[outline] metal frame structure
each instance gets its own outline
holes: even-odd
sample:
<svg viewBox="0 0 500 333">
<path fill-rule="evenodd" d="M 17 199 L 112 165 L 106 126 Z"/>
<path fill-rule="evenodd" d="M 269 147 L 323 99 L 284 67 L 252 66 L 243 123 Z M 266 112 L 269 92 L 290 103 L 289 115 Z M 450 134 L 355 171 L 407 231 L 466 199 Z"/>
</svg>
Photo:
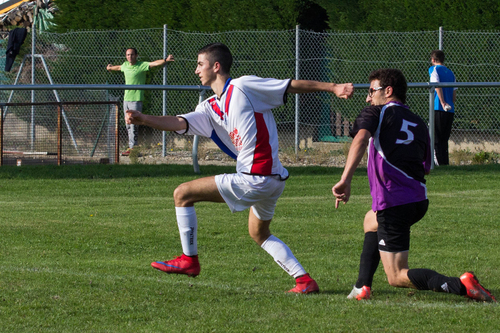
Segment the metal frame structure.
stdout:
<svg viewBox="0 0 500 333">
<path fill-rule="evenodd" d="M 115 126 L 114 131 L 115 140 L 114 163 L 119 164 L 119 103 L 115 101 L 104 101 L 102 102 L 51 102 L 29 103 L 0 103 L 0 110 L 3 111 L 4 107 L 13 106 L 29 106 L 33 107 L 38 106 L 57 105 L 58 108 L 57 113 L 57 165 L 62 165 L 62 120 L 64 119 L 68 125 L 63 109 L 63 105 L 115 105 Z M 0 166 L 3 166 L 3 159 L 4 151 L 3 147 L 4 139 L 4 117 L 0 117 Z M 71 140 L 74 140 L 73 135 Z"/>
<path fill-rule="evenodd" d="M 56 93 L 57 90 L 125 90 L 130 89 L 130 85 L 109 85 L 105 84 L 97 85 L 76 85 L 61 84 L 39 85 L 19 85 L 6 85 L 0 86 L 0 90 L 11 90 L 11 97 L 14 90 L 34 91 L 37 90 L 52 90 Z M 62 119 L 66 121 L 67 126 L 68 126 L 63 109 L 63 105 L 82 104 L 113 104 L 117 106 L 116 130 L 118 135 L 119 114 L 118 109 L 119 102 L 58 102 L 48 103 L 0 103 L 1 110 L 3 116 L 0 119 L 0 166 L 2 165 L 3 151 L 2 142 L 3 144 L 3 120 L 5 119 L 6 111 L 4 107 L 12 106 L 29 105 L 33 106 L 38 105 L 59 105 L 59 112 Z M 202 102 L 206 92 L 212 89 L 206 86 L 181 86 L 159 85 L 137 85 L 133 88 L 144 90 L 161 90 L 165 91 L 169 90 L 186 91 L 199 91 L 199 96 L 198 103 Z M 194 172 L 200 173 L 199 165 L 197 160 L 199 138 L 195 135 L 193 143 L 192 155 Z M 61 120 L 58 116 L 58 126 L 61 126 Z M 115 155 L 115 161 L 119 162 L 119 156 Z M 118 146 L 119 142 L 116 143 L 117 154 L 118 154 Z M 59 157 L 58 158 L 58 164 L 60 164 Z"/>
<path fill-rule="evenodd" d="M 54 85 L 53 80 L 48 68 L 47 64 L 43 55 L 39 54 L 33 54 L 29 55 L 25 55 L 21 63 L 15 80 L 14 85 L 18 85 L 19 78 L 27 58 L 32 58 L 32 73 L 34 73 L 35 58 L 40 58 L 42 62 L 44 70 L 51 85 Z M 36 117 L 34 109 L 35 104 L 35 90 L 31 90 L 31 95 L 32 109 L 31 116 L 32 120 L 31 137 L 31 144 L 33 148 L 33 146 L 36 134 L 34 125 L 35 123 L 35 117 Z M 62 115 L 71 137 L 74 146 L 76 151 L 79 152 L 77 144 L 72 130 L 67 119 L 66 114 L 62 108 Z M 3 112 L 3 119 L 5 119 L 8 109 L 7 105 L 11 102 L 15 88 L 11 92 L 7 101 L 6 107 Z M 61 100 L 58 93 L 56 89 L 52 89 L 57 102 L 61 104 Z M 34 75 L 32 75 L 32 85 L 35 85 Z"/>
</svg>

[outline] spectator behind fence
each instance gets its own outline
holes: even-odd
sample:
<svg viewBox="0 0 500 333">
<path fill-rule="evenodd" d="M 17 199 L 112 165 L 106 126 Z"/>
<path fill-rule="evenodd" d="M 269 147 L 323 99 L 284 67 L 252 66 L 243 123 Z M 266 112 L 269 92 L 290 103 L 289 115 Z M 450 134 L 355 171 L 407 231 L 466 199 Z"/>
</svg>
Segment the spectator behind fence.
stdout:
<svg viewBox="0 0 500 333">
<path fill-rule="evenodd" d="M 448 88 L 436 88 L 434 94 L 435 98 L 434 103 L 435 117 L 434 115 L 435 122 L 434 131 L 435 135 L 434 146 L 434 157 L 436 165 L 449 165 L 449 159 L 448 143 L 450 136 L 454 117 L 455 109 L 454 105 L 456 98 L 456 92 L 457 88 L 450 87 Z M 437 50 L 431 51 L 431 60 L 432 66 L 429 68 L 430 82 L 437 82 L 441 83 L 448 82 L 457 82 L 454 73 L 444 65 L 445 56 L 443 51 Z"/>
<path fill-rule="evenodd" d="M 125 83 L 128 85 L 143 85 L 146 81 L 146 73 L 150 68 L 166 64 L 167 62 L 174 61 L 173 55 L 169 55 L 167 58 L 154 61 L 153 62 L 137 61 L 138 53 L 135 48 L 130 48 L 126 50 L 126 61 L 121 65 L 114 66 L 110 64 L 107 65 L 107 71 L 122 71 L 125 76 Z M 125 90 L 123 108 L 125 114 L 125 110 L 135 110 L 142 111 L 144 96 L 144 90 Z M 129 156 L 131 151 L 137 143 L 138 139 L 138 126 L 131 124 L 126 124 L 129 141 L 128 142 L 128 147 L 126 151 L 121 154 L 124 156 Z"/>
</svg>

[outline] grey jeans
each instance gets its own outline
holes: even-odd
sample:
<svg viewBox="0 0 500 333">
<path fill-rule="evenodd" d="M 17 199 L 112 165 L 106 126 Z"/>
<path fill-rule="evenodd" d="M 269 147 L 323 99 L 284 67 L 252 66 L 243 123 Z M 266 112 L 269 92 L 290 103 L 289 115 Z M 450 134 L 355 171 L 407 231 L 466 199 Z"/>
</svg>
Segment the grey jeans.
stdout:
<svg viewBox="0 0 500 333">
<path fill-rule="evenodd" d="M 138 136 L 138 126 L 136 125 L 126 125 L 129 140 L 128 141 L 128 148 L 133 148 L 136 144 L 137 146 Z M 142 102 L 140 101 L 124 101 L 123 103 L 124 117 L 125 115 L 125 111 L 127 110 L 131 110 L 142 111 Z"/>
</svg>

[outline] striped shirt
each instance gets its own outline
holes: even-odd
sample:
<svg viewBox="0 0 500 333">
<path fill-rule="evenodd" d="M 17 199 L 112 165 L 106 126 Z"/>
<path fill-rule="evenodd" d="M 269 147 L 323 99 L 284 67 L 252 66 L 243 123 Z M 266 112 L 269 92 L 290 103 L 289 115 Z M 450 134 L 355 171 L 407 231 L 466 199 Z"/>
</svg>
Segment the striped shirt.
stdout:
<svg viewBox="0 0 500 333">
<path fill-rule="evenodd" d="M 198 105 L 195 111 L 184 115 L 178 115 L 187 121 L 188 127 L 184 134 L 205 136 L 210 138 L 225 152 L 237 161 L 236 172 L 255 175 L 279 175 L 282 180 L 288 178 L 288 172 L 282 165 L 278 156 L 278 136 L 276 124 L 271 110 L 286 103 L 286 91 L 290 83 L 290 79 L 282 80 L 252 76 L 244 76 L 237 79 L 228 79 L 220 99 L 215 95 L 210 97 Z"/>
</svg>

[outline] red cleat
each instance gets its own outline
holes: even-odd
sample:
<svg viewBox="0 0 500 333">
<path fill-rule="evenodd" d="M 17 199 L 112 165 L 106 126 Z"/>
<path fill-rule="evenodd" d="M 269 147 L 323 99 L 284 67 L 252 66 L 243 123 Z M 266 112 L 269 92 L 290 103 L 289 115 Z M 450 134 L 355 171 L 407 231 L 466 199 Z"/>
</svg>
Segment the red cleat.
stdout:
<svg viewBox="0 0 500 333">
<path fill-rule="evenodd" d="M 191 277 L 196 277 L 200 272 L 200 267 L 197 255 L 191 257 L 183 254 L 182 255 L 171 260 L 163 262 L 160 261 L 151 263 L 152 267 L 167 273 L 170 274 L 185 274 Z"/>
<path fill-rule="evenodd" d="M 319 292 L 319 288 L 315 280 L 312 279 L 308 273 L 302 276 L 301 276 L 296 279 L 296 286 L 292 289 L 287 292 L 291 293 L 306 294 L 311 293 L 315 293 Z"/>
<path fill-rule="evenodd" d="M 465 272 L 460 278 L 460 280 L 467 290 L 467 297 L 474 300 L 486 302 L 496 302 L 495 297 L 486 289 L 481 285 L 475 275 L 471 272 Z"/>
</svg>

